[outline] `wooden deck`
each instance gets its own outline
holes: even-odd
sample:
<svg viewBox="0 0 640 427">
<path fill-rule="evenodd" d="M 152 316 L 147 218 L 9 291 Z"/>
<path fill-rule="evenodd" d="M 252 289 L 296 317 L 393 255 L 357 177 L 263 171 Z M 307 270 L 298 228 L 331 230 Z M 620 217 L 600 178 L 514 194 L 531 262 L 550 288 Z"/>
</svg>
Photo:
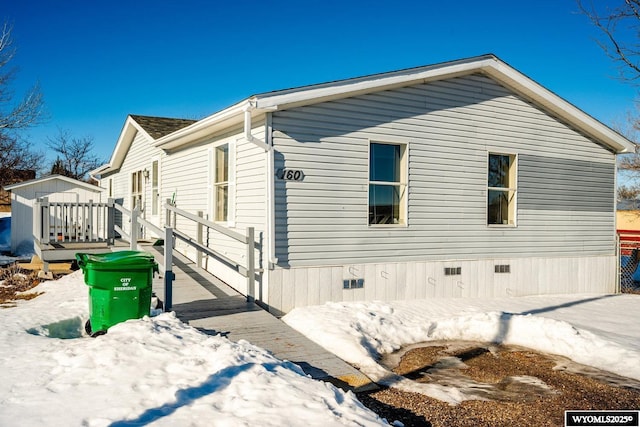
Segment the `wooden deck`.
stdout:
<svg viewBox="0 0 640 427">
<path fill-rule="evenodd" d="M 371 380 L 356 369 L 309 339 L 266 311 L 244 297 L 206 271 L 197 267 L 193 262 L 179 255 L 174 255 L 174 263 L 173 310 L 181 320 L 207 334 L 224 336 L 233 341 L 245 340 L 267 350 L 277 358 L 295 363 L 313 378 L 330 382 L 346 390 L 361 391 L 373 389 L 377 387 Z M 155 278 L 153 288 L 159 298 L 164 299 L 164 281 L 160 278 Z M 154 254 L 158 263 L 163 263 L 161 248 L 145 247 L 144 249 Z"/>
</svg>

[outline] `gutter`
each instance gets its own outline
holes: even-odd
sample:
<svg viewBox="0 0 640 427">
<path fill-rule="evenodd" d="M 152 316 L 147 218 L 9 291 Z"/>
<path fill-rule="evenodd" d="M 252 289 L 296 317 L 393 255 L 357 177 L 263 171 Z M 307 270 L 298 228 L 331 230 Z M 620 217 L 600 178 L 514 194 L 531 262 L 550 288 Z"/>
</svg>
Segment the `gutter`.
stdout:
<svg viewBox="0 0 640 427">
<path fill-rule="evenodd" d="M 266 200 L 266 219 L 267 249 L 267 257 L 269 269 L 273 269 L 273 265 L 277 264 L 278 260 L 275 256 L 275 200 L 274 196 L 275 192 L 275 165 L 273 145 L 271 129 L 271 115 L 268 111 L 266 114 L 265 126 L 266 130 L 265 134 L 266 138 L 266 142 L 257 138 L 251 133 L 252 129 L 252 111 L 257 109 L 250 101 L 244 108 L 244 136 L 246 140 L 263 149 L 266 154 L 266 178 L 267 183 Z"/>
</svg>

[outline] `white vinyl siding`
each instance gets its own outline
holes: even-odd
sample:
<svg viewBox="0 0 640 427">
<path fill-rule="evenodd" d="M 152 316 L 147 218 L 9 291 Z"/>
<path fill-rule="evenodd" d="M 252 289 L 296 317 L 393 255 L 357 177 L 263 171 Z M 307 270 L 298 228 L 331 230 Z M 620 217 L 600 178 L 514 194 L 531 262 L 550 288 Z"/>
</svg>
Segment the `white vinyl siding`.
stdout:
<svg viewBox="0 0 640 427">
<path fill-rule="evenodd" d="M 303 170 L 304 181 L 276 181 L 276 255 L 281 266 L 341 265 L 346 263 L 430 259 L 558 255 L 609 255 L 614 253 L 614 213 L 607 203 L 613 200 L 615 161 L 613 154 L 485 76 L 473 75 L 334 101 L 273 113 L 274 140 L 276 167 Z M 407 216 L 409 227 L 393 229 L 373 229 L 367 225 L 369 141 L 385 141 L 410 144 Z M 518 154 L 519 172 L 518 228 L 499 230 L 487 227 L 487 152 Z M 570 162 L 572 166 L 564 172 L 575 182 L 595 170 L 603 180 L 583 186 L 571 187 L 547 173 L 547 160 L 550 169 Z M 551 194 L 542 185 L 544 180 L 551 186 L 556 202 L 549 201 L 542 211 L 533 201 Z M 600 208 L 588 210 L 564 200 L 564 196 L 589 201 Z M 532 170 L 540 171 L 533 178 Z"/>
<path fill-rule="evenodd" d="M 323 304 L 329 301 L 387 301 L 432 298 L 487 298 L 579 293 L 614 293 L 616 289 L 616 255 L 604 256 L 564 257 L 509 257 L 493 259 L 387 262 L 305 267 L 279 268 L 270 272 L 270 311 L 276 315 L 282 315 L 297 307 Z M 343 280 L 354 278 L 363 279 L 363 288 L 344 289 Z M 496 273 L 496 266 L 509 266 L 509 273 Z M 445 274 L 447 268 L 459 270 L 461 274 L 451 275 Z"/>
<path fill-rule="evenodd" d="M 110 180 L 114 199 L 128 209 L 132 209 L 132 182 L 133 174 L 138 172 L 142 175 L 144 170 L 150 171 L 153 158 L 161 158 L 165 155 L 163 151 L 152 146 L 152 142 L 141 132 L 137 132 L 127 152 L 127 154 L 120 168 L 117 172 L 103 176 L 102 178 Z M 141 176 L 141 184 L 140 191 L 137 193 L 140 197 L 142 205 L 142 214 L 145 219 L 149 219 L 152 209 L 151 205 L 152 201 L 152 190 L 151 181 Z M 123 228 L 125 232 L 129 232 L 129 224 L 128 220 L 123 222 L 119 214 L 116 214 L 116 223 Z"/>
<path fill-rule="evenodd" d="M 202 210 L 204 217 L 215 222 L 214 176 L 215 178 L 214 157 L 215 148 L 224 145 L 229 146 L 229 178 L 228 221 L 220 224 L 243 233 L 247 227 L 254 227 L 257 241 L 263 241 L 266 218 L 265 195 L 266 184 L 265 171 L 265 151 L 245 140 L 241 135 L 241 129 L 233 129 L 232 131 L 207 139 L 196 145 L 173 152 L 163 160 L 161 189 L 163 193 L 163 200 L 175 196 L 176 204 L 178 208 L 194 213 Z M 244 245 L 217 232 L 205 230 L 205 242 L 212 248 L 227 257 L 244 265 L 246 250 Z M 246 291 L 241 287 L 246 286 L 246 279 L 226 267 L 217 266 L 213 260 L 205 260 L 205 265 L 219 277 L 240 291 Z M 198 230 L 193 221 L 178 218 L 177 229 L 195 238 Z M 265 133 L 264 126 L 256 122 L 255 136 L 263 140 Z M 182 244 L 178 248 L 193 258 L 193 251 Z M 255 255 L 257 266 L 261 261 L 259 248 Z"/>
</svg>

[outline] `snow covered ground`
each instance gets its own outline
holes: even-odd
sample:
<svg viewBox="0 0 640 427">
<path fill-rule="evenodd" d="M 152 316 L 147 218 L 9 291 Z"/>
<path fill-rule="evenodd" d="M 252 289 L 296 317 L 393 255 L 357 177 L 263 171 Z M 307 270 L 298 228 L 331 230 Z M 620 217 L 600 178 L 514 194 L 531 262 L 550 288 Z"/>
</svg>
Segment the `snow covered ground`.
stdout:
<svg viewBox="0 0 640 427">
<path fill-rule="evenodd" d="M 4 376 L 0 384 L 0 425 L 37 426 L 44 425 L 91 426 L 163 425 L 220 426 L 265 425 L 281 426 L 382 425 L 386 422 L 362 406 L 352 393 L 346 393 L 326 383 L 311 380 L 294 364 L 279 360 L 247 342 L 233 343 L 223 337 L 203 335 L 168 313 L 115 325 L 107 334 L 94 339 L 84 336 L 83 325 L 88 316 L 88 298 L 81 271 L 55 281 L 45 282 L 33 290 L 45 293 L 30 301 L 19 301 L 16 307 L 0 310 L 0 369 Z M 431 340 L 457 339 L 511 343 L 566 356 L 585 364 L 606 369 L 640 380 L 640 296 L 628 295 L 607 296 L 580 295 L 483 300 L 439 299 L 405 302 L 334 303 L 295 310 L 284 317 L 285 321 L 379 381 L 404 389 L 419 391 L 455 404 L 467 398 L 463 390 L 442 386 L 419 384 L 396 377 L 376 363 L 377 356 L 408 344 Z"/>
<path fill-rule="evenodd" d="M 465 340 L 520 345 L 543 352 L 564 356 L 582 364 L 602 369 L 640 381 L 640 295 L 623 294 L 619 295 L 582 295 L 548 296 L 494 299 L 434 299 L 387 303 L 377 302 L 355 303 L 329 303 L 325 305 L 295 309 L 282 319 L 287 323 L 341 358 L 360 368 L 362 372 L 378 382 L 410 391 L 417 391 L 454 404 L 469 398 L 462 389 L 431 384 L 420 384 L 398 377 L 386 370 L 376 362 L 380 354 L 389 353 L 407 345 L 434 340 Z"/>
<path fill-rule="evenodd" d="M 0 373 L 0 426 L 126 426 L 139 425 L 170 426 L 277 426 L 386 425 L 384 421 L 360 404 L 354 394 L 344 392 L 327 383 L 310 379 L 294 364 L 278 360 L 265 351 L 246 342 L 234 343 L 225 338 L 205 335 L 181 322 L 170 313 L 129 321 L 112 327 L 107 334 L 94 339 L 83 335 L 83 325 L 88 316 L 88 296 L 81 272 L 76 272 L 56 281 L 45 282 L 33 290 L 46 293 L 29 301 L 19 301 L 16 307 L 0 309 Z"/>
<path fill-rule="evenodd" d="M 295 364 L 279 360 L 248 342 L 233 343 L 219 336 L 207 336 L 179 321 L 171 312 L 115 325 L 107 334 L 94 339 L 86 336 L 82 328 L 88 316 L 88 291 L 80 271 L 32 289 L 45 293 L 30 301 L 18 301 L 16 307 L 0 309 L 0 425 L 23 426 L 59 425 L 92 427 L 145 425 L 164 426 L 281 426 L 386 425 L 386 422 L 360 404 L 352 393 L 345 393 L 329 384 L 309 379 Z M 377 363 L 378 356 L 413 343 L 435 340 L 466 340 L 499 342 L 525 346 L 640 380 L 640 295 L 575 295 L 482 300 L 460 299 L 437 299 L 403 302 L 331 303 L 319 306 L 296 309 L 284 317 L 285 321 L 334 353 L 357 366 L 373 379 L 402 389 L 418 391 L 454 404 L 469 398 L 464 389 L 416 383 L 396 376 Z"/>
</svg>

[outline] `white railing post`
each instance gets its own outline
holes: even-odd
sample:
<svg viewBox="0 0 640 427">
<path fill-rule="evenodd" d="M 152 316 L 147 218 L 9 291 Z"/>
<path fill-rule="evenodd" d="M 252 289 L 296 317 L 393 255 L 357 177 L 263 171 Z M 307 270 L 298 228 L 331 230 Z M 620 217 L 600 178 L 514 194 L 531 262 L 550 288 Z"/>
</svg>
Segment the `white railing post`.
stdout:
<svg viewBox="0 0 640 427">
<path fill-rule="evenodd" d="M 138 225 L 139 207 L 136 205 L 132 211 L 131 219 L 130 242 L 130 250 L 137 250 L 138 229 Z"/>
<path fill-rule="evenodd" d="M 34 219 L 33 230 L 34 236 L 36 243 L 42 243 L 43 237 L 43 229 L 42 231 L 43 225 L 42 220 L 43 216 L 42 213 L 43 207 L 40 199 L 36 199 L 34 206 L 35 207 L 34 212 L 35 215 Z"/>
<path fill-rule="evenodd" d="M 249 227 L 247 230 L 247 254 L 246 258 L 247 262 L 247 301 L 252 302 L 255 298 L 255 241 L 254 236 L 255 232 L 253 227 Z"/>
<path fill-rule="evenodd" d="M 197 222 L 197 243 L 202 244 L 203 242 L 203 226 L 202 222 Z M 199 269 L 200 268 L 202 267 L 203 256 L 203 252 L 198 249 L 197 250 L 196 264 Z M 197 211 L 197 213 L 198 217 L 202 219 L 203 217 L 203 211 Z"/>
<path fill-rule="evenodd" d="M 42 213 L 42 237 L 45 243 L 50 243 L 51 239 L 50 230 L 50 208 L 48 200 L 49 198 L 45 197 L 41 199 Z"/>
<path fill-rule="evenodd" d="M 107 231 L 107 245 L 114 245 L 115 241 L 115 206 L 114 208 L 115 201 L 113 198 L 109 198 L 107 202 L 107 225 L 106 223 Z"/>
<path fill-rule="evenodd" d="M 90 241 L 94 241 L 97 237 L 95 234 L 95 225 L 93 220 L 94 214 L 94 210 L 93 201 L 89 200 L 88 204 L 87 223 L 87 227 L 89 231 L 89 239 Z"/>
<path fill-rule="evenodd" d="M 165 227 L 164 242 L 164 262 L 165 266 L 164 279 L 164 287 L 165 299 L 164 306 L 165 312 L 171 311 L 172 305 L 172 285 L 174 278 L 172 267 L 173 262 L 172 258 L 173 238 L 173 229 L 170 227 Z"/>
<path fill-rule="evenodd" d="M 165 225 L 168 227 L 172 226 L 171 225 L 171 211 L 169 207 L 170 205 L 171 207 L 171 199 L 169 198 L 166 199 L 165 210 Z"/>
</svg>

